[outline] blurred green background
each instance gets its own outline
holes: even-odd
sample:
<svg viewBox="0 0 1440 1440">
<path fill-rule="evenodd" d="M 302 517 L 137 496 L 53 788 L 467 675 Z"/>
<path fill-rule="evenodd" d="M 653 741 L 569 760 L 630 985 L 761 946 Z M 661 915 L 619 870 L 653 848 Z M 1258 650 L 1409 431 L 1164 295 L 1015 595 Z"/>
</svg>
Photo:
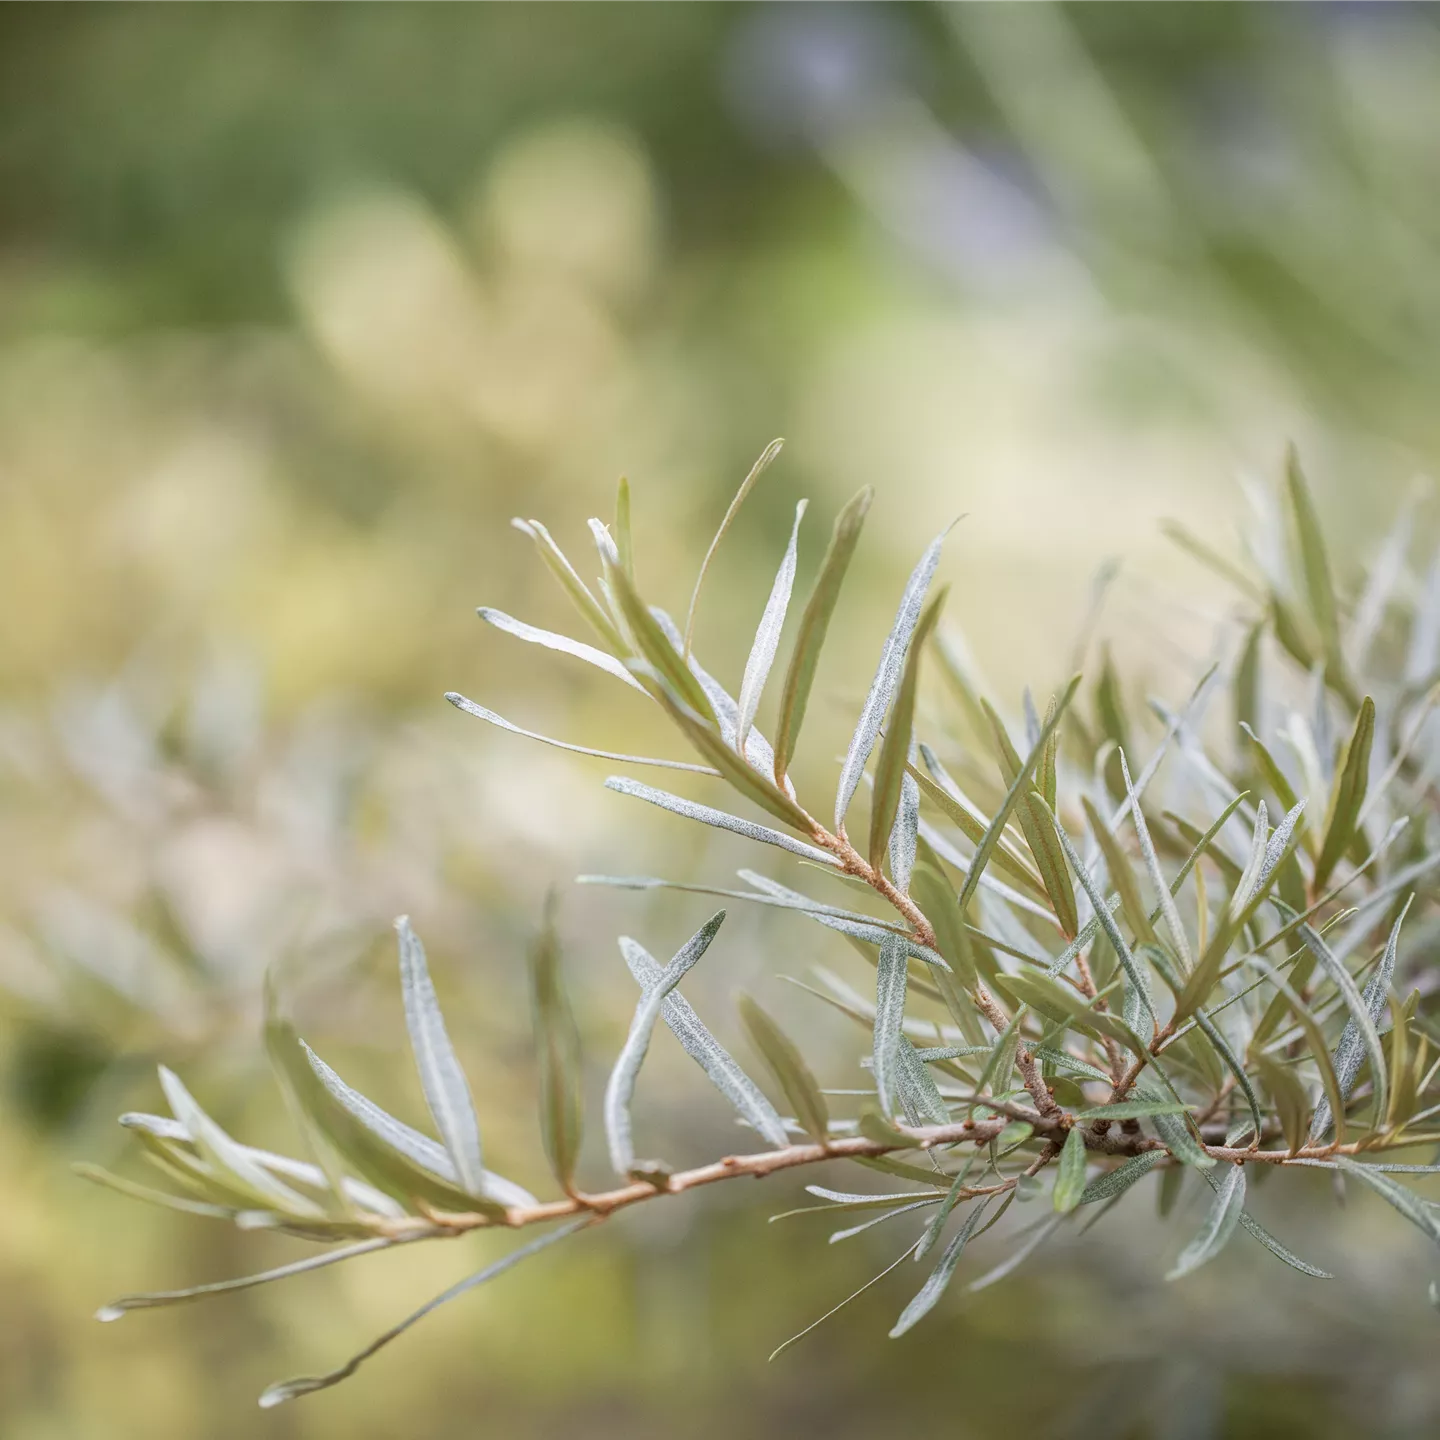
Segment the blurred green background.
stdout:
<svg viewBox="0 0 1440 1440">
<path fill-rule="evenodd" d="M 953 516 L 950 612 L 1002 695 L 1063 675 L 1095 572 L 1124 558 L 1103 626 L 1135 682 L 1174 696 L 1205 662 L 1228 601 L 1156 528 L 1169 515 L 1225 547 L 1243 520 L 1243 481 L 1270 475 L 1288 438 L 1301 444 L 1344 564 L 1353 564 L 1440 447 L 1440 14 L 1426 6 L 334 5 L 306 7 L 4 7 L 0 17 L 0 1434 L 10 1440 L 283 1436 L 865 1436 L 910 1428 L 961 1436 L 1429 1436 L 1440 1430 L 1435 1324 L 1414 1283 L 1421 1241 L 1370 1208 L 1287 1214 L 1286 1235 L 1343 1276 L 1322 1288 L 1238 1249 L 1176 1288 L 1150 1198 L 992 1292 L 953 1295 L 903 1344 L 883 1338 L 915 1282 L 897 1275 L 770 1366 L 768 1351 L 892 1259 L 893 1242 L 764 1225 L 800 1182 L 645 1207 L 437 1316 L 336 1392 L 264 1415 L 253 1404 L 267 1380 L 332 1364 L 479 1260 L 443 1245 L 101 1330 L 89 1317 L 111 1295 L 258 1270 L 294 1247 L 133 1205 L 74 1179 L 68 1161 L 120 1157 L 119 1110 L 157 1107 L 160 1058 L 247 1139 L 292 1145 L 258 1045 L 260 977 L 276 963 L 305 1030 L 384 1100 L 413 1118 L 388 921 L 407 910 L 430 945 L 500 1169 L 540 1187 L 522 955 L 548 885 L 564 885 L 563 928 L 598 1086 L 634 998 L 611 937 L 626 929 L 662 953 L 694 929 L 705 904 L 569 889 L 581 870 L 721 876 L 750 856 L 603 791 L 606 767 L 479 727 L 439 699 L 454 687 L 529 727 L 598 746 L 657 752 L 673 742 L 611 686 L 478 623 L 479 602 L 563 628 L 566 610 L 509 517 L 538 516 L 577 558 L 627 473 L 645 588 L 678 609 L 728 496 L 768 440 L 789 441 L 721 551 L 700 623 L 701 653 L 734 683 L 796 498 L 811 496 L 802 587 L 836 508 L 863 482 L 879 490 L 846 616 L 853 637 L 823 676 L 835 749 L 914 554 Z M 772 978 L 847 957 L 802 927 L 733 914 L 722 959 L 686 989 L 737 1048 L 729 996 L 744 983 L 835 1054 L 829 1084 L 849 1083 L 853 1038 Z M 638 1117 L 656 1151 L 693 1164 L 734 1143 L 728 1119 L 667 1040 L 645 1073 Z"/>
</svg>

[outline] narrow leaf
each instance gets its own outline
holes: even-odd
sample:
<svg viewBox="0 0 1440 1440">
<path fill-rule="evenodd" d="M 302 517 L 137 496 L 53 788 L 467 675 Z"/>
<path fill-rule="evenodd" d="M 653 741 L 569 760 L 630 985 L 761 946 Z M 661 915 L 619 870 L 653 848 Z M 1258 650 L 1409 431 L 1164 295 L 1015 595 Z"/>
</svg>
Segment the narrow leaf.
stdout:
<svg viewBox="0 0 1440 1440">
<path fill-rule="evenodd" d="M 1367 696 L 1361 704 L 1354 727 L 1331 790 L 1323 839 L 1312 883 L 1316 892 L 1323 889 L 1335 866 L 1350 848 L 1356 836 L 1359 816 L 1366 797 L 1376 714 L 1373 700 Z"/>
<path fill-rule="evenodd" d="M 1407 1188 L 1375 1168 L 1353 1160 L 1345 1156 L 1337 1156 L 1337 1164 L 1344 1173 L 1360 1181 L 1376 1192 L 1435 1243 L 1440 1244 L 1440 1213 Z"/>
<path fill-rule="evenodd" d="M 1382 1126 L 1388 1103 L 1388 1079 L 1383 1048 L 1379 1037 L 1376 1020 L 1372 1018 L 1370 1008 L 1344 965 L 1335 955 L 1321 936 L 1309 924 L 1300 924 L 1299 929 L 1300 938 L 1330 980 L 1335 984 L 1358 1031 L 1359 1038 L 1370 1063 L 1374 1096 L 1373 1112 L 1376 1126 Z M 1281 906 L 1282 916 L 1287 920 L 1294 918 L 1288 907 Z M 1384 1003 L 1384 995 L 1376 995 L 1382 1007 Z"/>
<path fill-rule="evenodd" d="M 1010 815 L 1025 789 L 1030 786 L 1035 769 L 1042 759 L 1045 747 L 1063 717 L 1080 682 L 1080 676 L 1076 675 L 1070 680 L 1041 732 L 1038 742 L 1031 750 L 1000 806 L 992 818 L 976 851 L 958 901 L 962 914 L 966 914 L 968 904 L 1000 839 Z"/>
<path fill-rule="evenodd" d="M 1125 757 L 1122 751 L 1120 757 L 1121 770 L 1130 803 L 1131 818 L 1139 841 L 1142 854 L 1152 885 L 1157 892 L 1159 907 L 1171 936 L 1175 951 L 1181 962 L 1181 975 L 1188 974 L 1193 963 L 1188 937 L 1169 886 L 1161 870 L 1158 857 L 1133 784 Z"/>
<path fill-rule="evenodd" d="M 837 793 L 835 819 L 837 831 L 843 833 L 845 815 L 869 758 L 886 712 L 895 693 L 913 633 L 919 620 L 925 595 L 937 567 L 944 537 L 943 533 L 930 544 L 907 582 L 898 611 L 862 709 L 843 764 Z"/>
<path fill-rule="evenodd" d="M 423 948 L 405 915 L 397 918 L 402 996 L 410 1039 L 427 1104 L 463 1189 L 476 1197 L 484 1195 L 484 1172 L 479 1128 L 469 1087 L 447 1033 Z"/>
<path fill-rule="evenodd" d="M 801 500 L 797 506 L 790 539 L 760 620 L 746 665 L 738 700 L 739 714 L 736 748 L 743 754 L 745 741 L 753 723 L 764 687 L 774 661 L 789 604 L 796 571 L 798 532 L 808 502 Z"/>
<path fill-rule="evenodd" d="M 746 838 L 771 845 L 833 869 L 839 862 L 827 852 L 770 828 L 714 808 L 696 803 L 626 777 L 613 776 L 604 781 L 607 789 L 643 800 L 681 816 L 741 835 Z"/>
<path fill-rule="evenodd" d="M 745 499 L 760 477 L 778 455 L 783 447 L 784 439 L 776 438 L 766 447 L 754 464 L 732 499 L 708 548 L 699 571 L 688 611 L 684 637 L 683 654 L 688 657 L 692 648 L 693 634 L 697 607 L 703 583 L 714 555 Z"/>
<path fill-rule="evenodd" d="M 517 735 L 569 752 L 607 760 L 613 762 L 671 769 L 714 776 L 718 776 L 720 772 L 712 767 L 661 758 L 638 756 L 614 752 L 568 743 L 518 726 L 462 695 L 455 692 L 447 692 L 444 698 L 462 712 Z"/>
<path fill-rule="evenodd" d="M 914 717 L 920 667 L 928 637 L 933 630 L 945 603 L 947 591 L 943 588 L 925 608 L 908 642 L 899 684 L 875 769 L 875 781 L 872 802 L 869 856 L 872 866 L 878 868 L 883 860 L 899 806 L 902 786 L 911 749 Z"/>
<path fill-rule="evenodd" d="M 1052 1196 L 1053 1207 L 1057 1213 L 1066 1214 L 1075 1209 L 1082 1201 L 1086 1185 L 1086 1161 L 1087 1155 L 1083 1132 L 1079 1126 L 1071 1126 L 1059 1158 Z"/>
<path fill-rule="evenodd" d="M 1129 1159 L 1115 1169 L 1105 1172 L 1089 1182 L 1082 1193 L 1081 1205 L 1116 1199 L 1167 1157 L 1161 1150 L 1148 1150 Z"/>
<path fill-rule="evenodd" d="M 879 952 L 873 1046 L 873 1069 L 881 1106 L 887 1117 L 900 1113 L 900 1056 L 909 964 L 906 943 L 898 936 L 888 936 L 881 946 Z"/>
<path fill-rule="evenodd" d="M 795 1046 L 774 1021 L 750 996 L 742 994 L 739 999 L 740 1012 L 750 1038 L 780 1087 L 802 1127 L 815 1139 L 823 1143 L 828 1137 L 828 1107 L 813 1074 Z"/>
<path fill-rule="evenodd" d="M 1178 1279 L 1192 1272 L 1219 1254 L 1234 1233 L 1244 1206 L 1246 1179 L 1243 1165 L 1231 1165 L 1220 1182 L 1204 1226 L 1182 1252 L 1175 1266 L 1165 1277 L 1170 1280 Z"/>
<path fill-rule="evenodd" d="M 162 1307 L 208 1297 L 218 1294 L 250 1289 L 295 1275 L 323 1268 L 403 1242 L 387 1238 L 372 1238 L 351 1245 L 306 1258 L 259 1273 L 219 1282 L 172 1291 L 128 1295 L 111 1302 L 98 1310 L 96 1318 L 104 1322 L 114 1321 L 131 1310 Z"/>
<path fill-rule="evenodd" d="M 582 660 L 610 674 L 643 693 L 644 689 L 620 660 L 588 644 L 532 626 L 492 607 L 480 607 L 476 613 L 490 625 L 521 640 L 557 651 Z"/>
<path fill-rule="evenodd" d="M 571 1222 L 524 1245 L 446 1290 L 378 1337 L 339 1368 L 320 1376 L 299 1378 L 274 1384 L 267 1388 L 258 1401 L 262 1408 L 272 1408 L 286 1402 L 330 1387 L 350 1377 L 366 1360 L 439 1307 L 501 1274 L 535 1253 L 593 1223 L 590 1216 Z"/>
<path fill-rule="evenodd" d="M 203 1158 L 210 1164 L 236 1182 L 242 1190 L 253 1195 L 260 1206 L 288 1215 L 319 1218 L 323 1213 L 318 1206 L 278 1180 L 248 1152 L 248 1148 L 237 1144 L 198 1104 L 175 1074 L 162 1065 L 158 1070 L 162 1087 L 176 1119 L 183 1125 Z"/>
<path fill-rule="evenodd" d="M 1187 1108 L 1183 1103 L 1163 1100 L 1125 1100 L 1116 1103 L 1092 1107 L 1075 1111 L 1074 1119 L 1087 1121 L 1137 1119 L 1165 1115 L 1184 1115 Z"/>
<path fill-rule="evenodd" d="M 790 1142 L 784 1123 L 769 1100 L 707 1028 L 690 1005 L 676 990 L 665 999 L 661 1009 L 662 1018 L 685 1050 L 699 1065 L 714 1085 L 736 1110 L 764 1139 L 777 1148 L 785 1148 Z M 627 938 L 621 939 L 621 949 L 632 974 L 643 990 L 648 991 L 659 981 L 663 968 L 643 948 Z"/>
<path fill-rule="evenodd" d="M 1397 957 L 1399 933 L 1411 902 L 1407 900 L 1406 905 L 1392 927 L 1380 964 L 1364 991 L 1363 998 L 1366 1010 L 1377 1030 L 1385 1011 Z M 1333 1063 L 1336 1080 L 1341 1098 L 1349 1101 L 1368 1050 L 1353 1015 L 1344 1028 L 1335 1051 Z M 1308 1137 L 1312 1143 L 1320 1141 L 1330 1129 L 1333 1118 L 1328 1097 L 1323 1097 L 1317 1105 Z"/>
<path fill-rule="evenodd" d="M 709 919 L 663 969 L 651 988 L 644 993 L 634 1015 L 627 1038 L 613 1068 L 604 1096 L 604 1118 L 612 1165 L 620 1176 L 628 1178 L 637 1166 L 632 1140 L 630 1108 L 636 1080 L 647 1053 L 650 1039 L 664 1001 L 709 947 L 725 918 L 725 911 L 721 910 Z"/>
<path fill-rule="evenodd" d="M 799 626 L 783 688 L 775 751 L 774 773 L 778 784 L 783 781 L 792 760 L 828 627 L 874 493 L 868 486 L 855 495 L 837 518 L 829 546 Z"/>
<path fill-rule="evenodd" d="M 888 851 L 892 881 L 902 893 L 908 893 L 918 849 L 920 818 L 920 798 L 918 785 L 907 767 L 907 772 L 902 775 L 899 805 L 889 838 Z"/>
<path fill-rule="evenodd" d="M 930 1312 L 948 1287 L 966 1245 L 972 1236 L 987 1207 L 983 1200 L 967 1215 L 964 1223 L 951 1240 L 922 1288 L 906 1307 L 888 1335 L 893 1339 L 902 1336 Z"/>
<path fill-rule="evenodd" d="M 612 618 L 588 588 L 553 539 L 544 525 L 538 521 L 515 518 L 512 522 L 513 526 L 533 541 L 543 561 L 556 577 L 580 613 L 613 652 L 621 650 L 621 638 Z"/>
<path fill-rule="evenodd" d="M 481 1198 L 472 1197 L 461 1185 L 453 1161 L 444 1147 L 392 1116 L 350 1086 L 302 1041 L 298 1042 L 323 1093 L 302 1096 L 308 1110 L 345 1159 L 385 1192 L 412 1205 L 417 1199 L 435 1208 L 458 1211 L 492 1211 L 498 1219 L 508 1205 L 530 1206 L 537 1203 L 532 1194 L 486 1170 Z"/>
</svg>

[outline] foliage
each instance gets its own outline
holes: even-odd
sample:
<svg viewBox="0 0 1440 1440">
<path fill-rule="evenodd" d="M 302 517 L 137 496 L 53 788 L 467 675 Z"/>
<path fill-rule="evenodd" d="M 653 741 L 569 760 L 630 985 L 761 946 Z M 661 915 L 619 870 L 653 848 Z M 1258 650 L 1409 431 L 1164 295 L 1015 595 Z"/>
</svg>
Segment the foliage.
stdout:
<svg viewBox="0 0 1440 1440">
<path fill-rule="evenodd" d="M 1408 514 L 1356 591 L 1337 586 L 1304 476 L 1292 453 L 1271 518 L 1242 567 L 1182 531 L 1175 538 L 1236 584 L 1246 616 L 1234 658 L 1205 672 L 1181 708 L 1150 702 L 1163 734 L 1139 764 L 1142 726 L 1107 655 L 1092 686 L 1074 676 L 1040 709 L 1027 692 L 1015 726 L 944 642 L 943 591 L 931 596 L 946 536 L 928 545 L 905 586 L 830 797 L 799 794 L 790 770 L 842 582 L 871 501 L 866 491 L 842 510 L 781 675 L 775 675 L 796 575 L 801 503 L 735 697 L 692 654 L 698 579 L 684 631 L 638 589 L 626 485 L 612 526 L 590 520 L 601 573 L 590 586 L 538 520 L 516 520 L 593 633 L 586 641 L 542 631 L 489 608 L 479 614 L 503 632 L 598 667 L 660 706 L 699 761 L 627 756 L 530 736 L 621 764 L 696 772 L 762 821 L 623 777 L 608 788 L 779 852 L 809 880 L 803 891 L 742 869 L 739 888 L 684 885 L 653 877 L 583 876 L 583 882 L 639 890 L 673 888 L 793 912 L 842 935 L 876 966 L 873 1001 L 819 970 L 812 991 L 865 1028 L 869 1089 L 825 1092 L 798 1044 L 753 997 L 740 998 L 741 1017 L 785 1116 L 679 993 L 685 975 L 724 939 L 721 909 L 664 965 L 630 937 L 619 942 L 641 996 L 603 1096 L 602 1123 L 618 1185 L 598 1192 L 579 1188 L 583 1099 L 579 1037 L 551 915 L 530 956 L 544 1142 L 561 1196 L 543 1201 L 486 1167 L 475 1103 L 450 1041 L 419 938 L 399 920 L 401 999 L 437 1142 L 360 1096 L 297 1036 L 272 998 L 266 1044 L 315 1161 L 260 1151 L 227 1135 L 167 1069 L 160 1076 L 172 1114 L 121 1117 L 170 1188 L 162 1191 L 85 1166 L 82 1173 L 140 1199 L 328 1244 L 317 1256 L 239 1280 L 117 1300 L 101 1317 L 264 1283 L 382 1249 L 486 1229 L 551 1228 L 445 1292 L 329 1374 L 271 1386 L 265 1406 L 335 1384 L 433 1308 L 621 1209 L 728 1179 L 840 1161 L 905 1181 L 903 1190 L 807 1188 L 819 1203 L 792 1214 L 876 1212 L 831 1240 L 911 1216 L 904 1258 L 938 1258 L 890 1334 L 903 1335 L 943 1298 L 970 1242 L 1019 1203 L 1041 1213 L 972 1291 L 1003 1279 L 1046 1242 L 1122 1201 L 1152 1171 L 1209 1188 L 1207 1213 L 1168 1271 L 1177 1280 L 1213 1260 L 1240 1231 L 1306 1277 L 1329 1278 L 1261 1226 L 1245 1206 L 1256 1169 L 1327 1168 L 1373 1192 L 1438 1241 L 1434 1207 L 1409 1188 L 1440 1141 L 1440 1033 L 1418 989 L 1403 926 L 1414 898 L 1431 907 L 1440 849 L 1427 848 L 1434 791 L 1431 712 L 1440 688 L 1440 587 L 1403 584 Z M 685 1171 L 636 1155 L 630 1106 L 655 1029 L 663 1022 L 765 1147 Z M 955 717 L 921 741 L 921 679 L 938 668 L 955 703 Z M 772 445 L 747 478 L 705 557 L 708 568 L 741 500 L 776 453 Z M 770 680 L 780 696 L 776 746 L 755 725 Z M 511 732 L 531 733 L 455 693 L 458 708 Z M 1234 713 L 1207 745 L 1207 712 L 1223 694 Z"/>
</svg>

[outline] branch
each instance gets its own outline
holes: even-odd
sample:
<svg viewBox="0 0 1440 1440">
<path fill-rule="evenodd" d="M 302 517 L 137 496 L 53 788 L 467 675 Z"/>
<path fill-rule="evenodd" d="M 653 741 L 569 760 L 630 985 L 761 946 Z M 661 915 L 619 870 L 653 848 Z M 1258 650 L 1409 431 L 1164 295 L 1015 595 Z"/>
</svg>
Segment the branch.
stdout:
<svg viewBox="0 0 1440 1440">
<path fill-rule="evenodd" d="M 394 1239 L 436 1237 L 487 1228 L 521 1228 L 587 1213 L 602 1219 L 615 1211 L 662 1196 L 741 1177 L 761 1179 L 778 1172 L 833 1160 L 871 1158 L 911 1149 L 926 1151 L 967 1142 L 982 1145 L 996 1137 L 1010 1121 L 1005 1119 L 957 1122 L 943 1126 L 895 1127 L 902 1139 L 893 1143 L 856 1136 L 833 1140 L 825 1144 L 809 1143 L 743 1156 L 730 1155 L 709 1164 L 665 1177 L 663 1181 L 637 1180 L 608 1192 L 575 1195 L 533 1206 L 509 1208 L 502 1220 L 485 1214 L 431 1212 L 423 1219 L 385 1220 L 375 1226 L 376 1231 Z M 1364 1141 L 1339 1146 L 1306 1146 L 1294 1151 L 1266 1151 L 1205 1144 L 1204 1151 L 1217 1161 L 1282 1165 L 1360 1152 Z M 1169 1163 L 1178 1163 L 1160 1141 L 1140 1134 L 1096 1135 L 1088 1128 L 1082 1131 L 1088 1152 L 1124 1158 L 1155 1150 L 1166 1151 Z M 1034 1174 L 1049 1160 L 1076 1121 L 1062 1113 L 1057 1120 L 1021 1110 L 1017 1112 L 1050 1141 L 1046 1151 L 1025 1173 Z M 1015 1176 L 995 1186 L 961 1189 L 960 1199 L 999 1194 L 1014 1188 Z M 988 1097 L 975 1097 L 975 1103 L 990 1105 Z"/>
</svg>

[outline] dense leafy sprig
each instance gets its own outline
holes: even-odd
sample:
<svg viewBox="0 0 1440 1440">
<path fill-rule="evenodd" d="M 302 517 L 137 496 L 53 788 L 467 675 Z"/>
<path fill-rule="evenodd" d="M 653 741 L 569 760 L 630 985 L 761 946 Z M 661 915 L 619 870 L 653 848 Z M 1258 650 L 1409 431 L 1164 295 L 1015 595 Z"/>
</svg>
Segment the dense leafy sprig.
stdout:
<svg viewBox="0 0 1440 1440">
<path fill-rule="evenodd" d="M 582 754 L 702 774 L 766 821 L 616 776 L 611 790 L 753 841 L 850 887 L 853 909 L 742 869 L 739 888 L 675 884 L 656 877 L 581 877 L 625 889 L 668 888 L 790 911 L 841 934 L 876 967 L 873 998 L 821 969 L 803 987 L 864 1027 L 869 1086 L 826 1093 L 797 1045 L 753 997 L 739 1002 L 747 1033 L 789 1117 L 718 1041 L 678 988 L 722 931 L 721 909 L 664 965 L 628 936 L 619 945 L 641 994 L 601 1108 L 615 1187 L 587 1192 L 578 1181 L 583 1116 L 580 1047 L 551 918 L 532 952 L 532 992 L 541 1084 L 541 1130 L 562 1196 L 545 1202 L 485 1167 L 475 1106 L 449 1040 L 419 938 L 400 920 L 401 998 L 438 1141 L 407 1126 L 349 1087 L 272 1008 L 266 1032 L 273 1063 L 319 1163 L 259 1151 L 228 1136 L 167 1070 L 160 1076 L 173 1114 L 121 1117 L 172 1188 L 162 1192 L 85 1166 L 86 1175 L 159 1205 L 335 1244 L 319 1256 L 245 1279 L 116 1301 L 101 1317 L 268 1282 L 392 1246 L 486 1230 L 558 1226 L 461 1282 L 330 1374 L 271 1387 L 266 1405 L 332 1385 L 434 1307 L 619 1209 L 729 1178 L 848 1160 L 907 1182 L 896 1192 L 807 1189 L 820 1203 L 790 1214 L 876 1212 L 832 1241 L 908 1215 L 922 1224 L 900 1257 L 926 1258 L 955 1229 L 890 1334 L 903 1335 L 940 1301 L 970 1243 L 1016 1204 L 1046 1204 L 1049 1218 L 971 1289 L 997 1282 L 1091 1205 L 1109 1208 L 1152 1171 L 1196 1178 L 1212 1192 L 1205 1217 L 1168 1272 L 1177 1279 L 1215 1258 L 1240 1229 L 1298 1272 L 1322 1279 L 1246 1210 L 1248 1167 L 1328 1167 L 1363 1183 L 1437 1241 L 1434 1209 L 1395 1175 L 1440 1172 L 1416 1157 L 1440 1143 L 1439 1029 L 1427 1013 L 1400 941 L 1411 899 L 1431 900 L 1440 853 L 1427 845 L 1437 749 L 1427 729 L 1440 673 L 1440 585 L 1425 586 L 1416 605 L 1400 582 L 1408 536 L 1402 525 L 1353 599 L 1337 589 L 1307 485 L 1292 454 L 1273 518 L 1289 542 L 1261 548 L 1260 579 L 1185 533 L 1176 538 L 1234 583 L 1248 612 L 1229 678 L 1234 734 L 1208 750 L 1199 736 L 1223 677 L 1212 668 L 1179 712 L 1154 702 L 1164 733 L 1135 773 L 1141 728 L 1107 653 L 1090 692 L 1074 677 L 1040 712 L 1027 695 L 1016 727 L 941 634 L 942 594 L 930 597 L 945 537 L 928 546 L 906 584 L 830 799 L 799 794 L 790 772 L 825 641 L 871 499 L 864 491 L 842 510 L 783 671 L 774 748 L 757 724 L 795 586 L 802 501 L 734 698 L 692 653 L 699 580 L 683 632 L 636 588 L 628 487 L 622 486 L 614 527 L 590 521 L 601 570 L 592 590 L 538 520 L 519 521 L 599 644 L 542 631 L 489 608 L 479 614 L 507 634 L 594 665 L 662 708 L 698 760 L 646 759 L 550 740 Z M 662 1021 L 765 1147 L 685 1171 L 635 1154 L 630 1105 L 653 1034 Z M 922 740 L 915 734 L 922 664 L 936 661 L 958 704 L 955 727 Z M 708 567 L 736 509 L 778 449 L 770 447 L 745 482 L 705 556 Z M 453 693 L 457 707 L 506 731 L 544 739 Z M 848 824 L 868 781 L 870 819 L 858 846 Z"/>
</svg>

